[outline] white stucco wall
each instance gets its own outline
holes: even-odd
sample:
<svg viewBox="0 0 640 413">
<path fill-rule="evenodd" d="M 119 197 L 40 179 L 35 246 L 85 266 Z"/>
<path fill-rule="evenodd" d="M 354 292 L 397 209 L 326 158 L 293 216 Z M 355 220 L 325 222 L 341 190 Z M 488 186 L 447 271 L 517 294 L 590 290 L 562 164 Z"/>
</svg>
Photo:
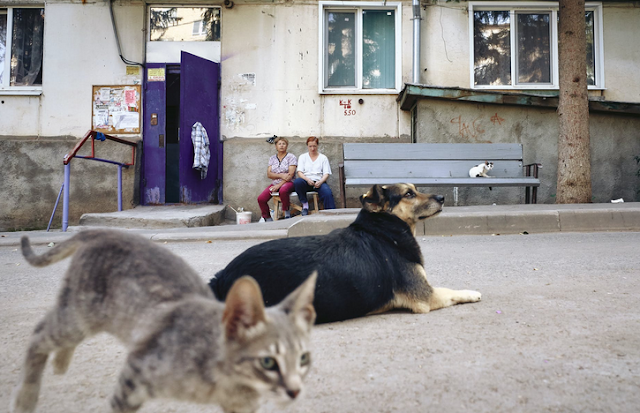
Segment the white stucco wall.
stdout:
<svg viewBox="0 0 640 413">
<path fill-rule="evenodd" d="M 605 4 L 603 15 L 605 64 L 606 90 L 603 94 L 607 100 L 627 102 L 640 102 L 640 76 L 638 76 L 640 64 L 640 18 L 640 2 L 610 3 Z"/>
<path fill-rule="evenodd" d="M 127 76 L 125 63 L 119 58 L 111 21 L 108 3 L 100 1 L 83 4 L 79 1 L 46 2 L 45 19 L 42 96 L 0 96 L 0 130 L 0 135 L 11 136 L 83 136 L 91 127 L 92 85 L 115 85 L 140 83 L 143 76 Z M 114 11 L 124 58 L 142 63 L 143 55 L 142 26 L 144 9 L 142 2 L 115 2 Z M 0 6 L 15 3 L 3 1 Z"/>
<path fill-rule="evenodd" d="M 319 136 L 351 138 L 409 137 L 411 126 L 409 113 L 399 110 L 395 95 L 343 95 L 318 93 L 318 1 L 302 0 L 267 2 L 237 0 L 231 9 L 221 8 L 221 133 L 224 138 L 261 138 L 275 134 L 282 136 Z M 0 94 L 0 136 L 82 136 L 91 126 L 91 85 L 140 83 L 142 76 L 126 76 L 126 66 L 118 56 L 107 1 L 97 0 L 48 0 L 46 4 L 43 87 L 41 96 L 17 96 Z M 468 3 L 443 2 L 429 4 L 422 12 L 421 84 L 468 88 L 470 68 L 469 51 Z M 640 77 L 634 76 L 640 63 L 640 25 L 640 7 L 637 2 L 607 3 L 604 7 L 605 90 L 591 93 L 612 101 L 640 102 Z M 142 62 L 144 50 L 143 28 L 145 24 L 144 2 L 137 0 L 116 0 L 114 6 L 123 55 L 130 60 Z M 412 82 L 412 1 L 402 0 L 402 82 Z M 12 0 L 0 0 L 0 7 L 17 4 Z M 345 117 L 345 106 L 350 100 L 352 113 Z M 23 4 L 43 4 L 30 0 L 25 0 Z M 221 2 L 203 3 L 198 5 L 219 5 Z M 196 2 L 185 1 L 186 6 Z"/>
<path fill-rule="evenodd" d="M 421 83 L 429 85 L 438 86 L 470 88 L 470 70 L 471 72 L 468 2 L 448 2 L 440 1 L 435 4 L 429 4 L 423 12 L 422 35 Z M 640 44 L 637 40 L 640 36 L 640 5 L 636 2 L 603 2 L 603 29 L 605 90 L 590 90 L 591 96 L 602 96 L 608 101 L 640 102 L 640 77 L 635 76 L 640 65 Z"/>
<path fill-rule="evenodd" d="M 318 93 L 318 6 L 316 2 L 302 2 L 290 7 L 281 4 L 263 5 L 238 5 L 231 10 L 223 10 L 222 21 L 222 45 L 221 134 L 225 140 L 236 137 L 255 138 L 274 135 L 291 136 L 395 137 L 410 134 L 410 115 L 400 111 L 396 101 L 397 94 L 377 95 L 322 95 Z M 411 74 L 411 50 L 410 7 L 404 6 L 403 13 L 402 45 L 403 51 L 403 81 L 409 81 Z M 255 75 L 255 83 L 246 79 Z M 350 113 L 344 114 L 350 101 Z"/>
</svg>

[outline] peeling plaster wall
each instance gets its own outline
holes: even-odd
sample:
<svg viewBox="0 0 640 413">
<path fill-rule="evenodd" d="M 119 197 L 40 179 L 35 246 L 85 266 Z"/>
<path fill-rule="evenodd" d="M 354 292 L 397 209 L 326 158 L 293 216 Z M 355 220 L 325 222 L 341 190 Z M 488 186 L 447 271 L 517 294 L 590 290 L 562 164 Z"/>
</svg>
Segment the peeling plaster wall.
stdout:
<svg viewBox="0 0 640 413">
<path fill-rule="evenodd" d="M 34 137 L 14 138 L 0 137 L 0 164 L 3 172 L 0 181 L 0 231 L 39 229 L 46 229 L 64 178 L 63 156 L 75 147 L 76 141 L 75 137 L 41 138 Z M 117 166 L 78 158 L 71 161 L 70 178 L 69 225 L 76 225 L 81 215 L 87 212 L 108 212 L 117 211 Z M 123 209 L 130 209 L 139 202 L 138 185 L 140 177 L 140 151 L 138 151 L 137 167 L 123 168 Z M 96 157 L 104 157 L 109 153 L 109 159 L 121 162 L 131 162 L 131 148 L 109 141 L 95 143 Z M 62 220 L 62 196 L 51 226 L 60 229 Z M 90 143 L 77 154 L 82 155 L 90 155 Z"/>
<path fill-rule="evenodd" d="M 3 169 L 0 185 L 0 231 L 46 228 L 63 181 L 63 157 L 92 126 L 92 85 L 140 84 L 142 76 L 126 76 L 126 66 L 119 57 L 111 23 L 108 2 L 88 0 L 84 5 L 81 1 L 55 0 L 46 2 L 43 63 L 44 67 L 42 92 L 41 96 L 15 96 L 3 94 L 0 98 L 0 163 Z M 71 170 L 69 225 L 76 225 L 83 212 L 109 212 L 117 210 L 117 166 L 92 161 L 73 160 Z M 115 1 L 114 8 L 123 56 L 141 63 L 143 55 L 142 29 L 144 5 L 141 1 Z M 140 179 L 138 159 L 136 168 L 123 169 L 123 208 L 131 208 L 139 202 L 138 192 Z M 97 157 L 119 161 L 131 161 L 131 148 L 108 142 L 96 142 Z M 60 229 L 62 213 L 61 199 L 51 227 Z M 0 5 L 15 5 L 15 1 L 0 0 Z M 129 139 L 139 141 L 140 135 L 122 135 Z M 89 141 L 80 154 L 88 154 L 90 146 Z M 45 2 L 32 1 L 19 3 L 41 5 Z"/>
<path fill-rule="evenodd" d="M 29 96 L 0 96 L 0 129 L 2 136 L 67 136 L 82 137 L 91 127 L 92 85 L 133 84 L 142 80 L 141 76 L 126 76 L 126 64 L 119 59 L 107 2 L 86 3 L 65 1 L 49 1 L 46 5 L 43 66 L 44 64 L 42 95 L 37 97 Z M 142 38 L 143 6 L 141 1 L 129 2 L 114 2 L 114 9 L 123 55 L 131 60 L 142 62 Z M 7 2 L 2 0 L 0 7 Z"/>
<path fill-rule="evenodd" d="M 492 105 L 424 99 L 419 101 L 417 107 L 417 141 L 423 143 L 519 143 L 523 144 L 524 164 L 540 162 L 543 166 L 540 172 L 541 185 L 538 190 L 538 203 L 555 203 L 557 164 L 558 117 L 555 110 L 531 107 L 527 108 L 501 105 Z M 634 156 L 640 154 L 640 117 L 597 113 L 591 112 L 590 119 L 592 202 L 609 202 L 613 199 L 622 198 L 626 201 L 640 201 L 640 196 L 635 192 L 640 189 L 640 180 L 635 174 L 637 167 Z M 467 188 L 460 187 L 459 192 L 459 205 L 515 204 L 524 202 L 524 188 Z M 444 194 L 448 204 L 452 205 L 452 188 L 429 188 L 425 190 Z"/>
<path fill-rule="evenodd" d="M 435 4 L 429 3 L 423 13 L 421 50 L 421 83 L 428 85 L 469 88 L 471 71 L 468 2 L 459 3 L 439 1 Z M 605 90 L 591 90 L 590 96 L 603 96 L 607 101 L 640 102 L 640 77 L 636 75 L 640 61 L 640 44 L 637 40 L 640 36 L 640 2 L 603 2 L 603 25 Z"/>
<path fill-rule="evenodd" d="M 259 220 L 260 214 L 257 197 L 271 182 L 266 175 L 269 157 L 276 153 L 275 146 L 260 139 L 248 139 L 235 138 L 224 141 L 224 168 L 225 174 L 223 190 L 226 204 L 236 209 L 241 206 L 246 211 L 251 211 L 253 221 Z M 337 207 L 341 207 L 338 164 L 343 161 L 342 144 L 353 140 L 342 137 L 332 137 L 328 138 L 320 138 L 319 151 L 328 157 L 332 171 L 328 183 L 332 190 Z M 306 138 L 292 137 L 286 137 L 289 141 L 288 151 L 298 157 L 302 154 L 308 152 L 306 145 Z M 363 188 L 347 188 L 347 207 L 361 207 L 358 197 L 367 191 Z M 386 138 L 360 140 L 364 142 L 391 142 Z M 228 219 L 234 219 L 235 214 L 232 210 L 227 209 Z M 408 142 L 406 138 L 392 142 Z M 271 200 L 269 205 L 273 210 L 273 204 Z M 296 196 L 293 202 L 299 203 Z"/>
<path fill-rule="evenodd" d="M 405 137 L 410 136 L 410 115 L 399 110 L 396 100 L 397 94 L 379 95 L 322 95 L 318 93 L 318 5 L 314 2 L 299 2 L 292 5 L 274 4 L 261 5 L 243 4 L 223 13 L 221 69 L 222 73 L 221 92 L 221 135 L 223 139 L 240 138 L 260 138 L 274 135 L 283 136 L 343 136 L 352 138 Z M 403 7 L 403 50 L 411 50 L 411 36 L 410 7 Z M 409 56 L 403 55 L 403 81 L 410 81 L 411 57 L 409 51 Z M 252 27 L 250 34 L 238 35 L 238 27 Z"/>
</svg>

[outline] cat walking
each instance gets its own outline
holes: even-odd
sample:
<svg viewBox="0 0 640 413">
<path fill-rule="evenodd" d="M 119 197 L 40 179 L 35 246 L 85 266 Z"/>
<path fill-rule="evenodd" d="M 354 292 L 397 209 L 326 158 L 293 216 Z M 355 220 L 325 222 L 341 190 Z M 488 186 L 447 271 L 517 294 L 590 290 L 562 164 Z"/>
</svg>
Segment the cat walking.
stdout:
<svg viewBox="0 0 640 413">
<path fill-rule="evenodd" d="M 34 266 L 43 267 L 73 255 L 55 306 L 37 325 L 30 340 L 21 376 L 9 411 L 16 413 L 30 413 L 36 409 L 42 376 L 49 354 L 55 353 L 53 364 L 55 374 L 65 374 L 75 349 L 85 338 L 105 331 L 119 338 L 129 351 L 110 402 L 113 413 L 136 412 L 146 400 L 153 398 L 170 398 L 200 403 L 217 403 L 226 412 L 255 412 L 264 397 L 286 402 L 296 399 L 302 390 L 303 380 L 310 368 L 309 337 L 316 315 L 312 304 L 316 277 L 315 273 L 277 306 L 265 309 L 260 288 L 251 277 L 243 277 L 234 284 L 225 304 L 216 300 L 202 279 L 184 260 L 150 241 L 139 236 L 117 231 L 100 229 L 83 231 L 40 255 L 35 255 L 26 236 L 22 238 L 22 252 L 27 261 Z"/>
</svg>

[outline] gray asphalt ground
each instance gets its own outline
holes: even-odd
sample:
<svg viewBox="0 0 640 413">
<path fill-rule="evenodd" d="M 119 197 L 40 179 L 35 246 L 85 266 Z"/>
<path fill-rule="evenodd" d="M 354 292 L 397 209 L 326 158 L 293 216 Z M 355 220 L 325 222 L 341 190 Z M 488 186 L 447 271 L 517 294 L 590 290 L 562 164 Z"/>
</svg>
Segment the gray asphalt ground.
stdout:
<svg viewBox="0 0 640 413">
<path fill-rule="evenodd" d="M 480 303 L 455 306 L 422 315 L 397 312 L 318 326 L 313 330 L 313 368 L 306 381 L 304 396 L 284 411 L 297 412 L 640 412 L 640 232 L 558 232 L 536 233 L 529 227 L 529 235 L 496 235 L 418 236 L 430 282 L 435 286 L 478 290 L 484 295 Z M 68 260 L 40 270 L 26 264 L 13 240 L 14 234 L 1 234 L 0 255 L 0 411 L 6 411 L 10 393 L 17 380 L 31 330 L 53 303 Z M 38 413 L 108 412 L 108 400 L 126 351 L 114 338 L 103 334 L 86 341 L 77 349 L 67 375 L 53 377 L 51 366 L 46 368 Z M 265 238 L 219 238 L 187 237 L 191 242 L 156 239 L 169 249 L 186 259 L 206 280 L 241 252 Z M 146 403 L 140 413 L 199 412 L 219 412 L 220 408 L 160 400 Z M 44 251 L 51 235 L 35 232 L 32 237 L 41 239 L 35 250 Z M 263 412 L 283 411 L 278 407 L 267 403 Z"/>
</svg>

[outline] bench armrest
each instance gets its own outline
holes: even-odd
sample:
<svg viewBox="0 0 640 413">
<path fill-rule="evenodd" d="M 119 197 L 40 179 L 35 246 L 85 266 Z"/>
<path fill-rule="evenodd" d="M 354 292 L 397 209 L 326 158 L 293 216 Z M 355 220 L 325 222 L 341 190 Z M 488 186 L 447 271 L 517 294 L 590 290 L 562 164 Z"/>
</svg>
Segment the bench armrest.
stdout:
<svg viewBox="0 0 640 413">
<path fill-rule="evenodd" d="M 341 200 L 342 204 L 342 208 L 346 208 L 346 196 L 345 181 L 344 164 L 345 163 L 341 162 L 338 164 L 339 170 L 340 192 Z"/>
<path fill-rule="evenodd" d="M 523 165 L 523 168 L 525 168 L 525 176 L 532 176 L 536 178 L 538 178 L 538 176 L 539 168 L 543 168 L 541 163 L 533 163 L 531 164 Z M 533 176 L 532 174 L 533 171 Z"/>
</svg>

